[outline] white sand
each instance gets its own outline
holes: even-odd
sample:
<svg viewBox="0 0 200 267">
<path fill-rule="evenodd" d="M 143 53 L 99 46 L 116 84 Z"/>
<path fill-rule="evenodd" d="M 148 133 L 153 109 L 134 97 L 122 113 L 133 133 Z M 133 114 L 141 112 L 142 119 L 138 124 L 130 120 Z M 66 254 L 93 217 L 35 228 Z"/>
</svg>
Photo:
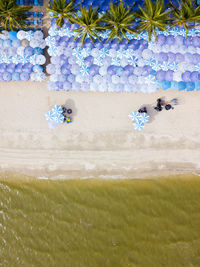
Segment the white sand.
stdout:
<svg viewBox="0 0 200 267">
<path fill-rule="evenodd" d="M 4 83 L 0 82 L 0 165 L 1 171 L 10 170 L 37 176 L 53 176 L 59 178 L 91 177 L 132 178 L 171 173 L 200 172 L 200 93 L 194 92 L 160 91 L 153 94 L 127 94 L 107 93 L 51 92 L 46 89 L 46 83 Z M 56 130 L 49 130 L 44 114 L 55 104 L 66 104 L 74 110 L 73 123 L 68 125 L 60 125 Z M 135 131 L 128 115 L 132 111 L 136 110 L 143 104 L 147 105 L 152 120 L 146 125 L 142 132 Z M 174 110 L 158 112 L 154 111 L 151 107 L 159 96 L 169 100 L 178 96 L 180 104 Z"/>
</svg>

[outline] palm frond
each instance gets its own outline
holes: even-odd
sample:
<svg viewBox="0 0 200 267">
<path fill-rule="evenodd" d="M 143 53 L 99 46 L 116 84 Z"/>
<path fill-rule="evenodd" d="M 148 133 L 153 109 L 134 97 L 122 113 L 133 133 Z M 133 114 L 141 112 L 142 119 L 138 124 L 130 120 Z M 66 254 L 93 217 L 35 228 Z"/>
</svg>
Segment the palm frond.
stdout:
<svg viewBox="0 0 200 267">
<path fill-rule="evenodd" d="M 148 32 L 149 41 L 151 40 L 152 32 L 156 38 L 156 28 L 157 28 L 162 31 L 166 30 L 167 27 L 170 21 L 169 14 L 170 11 L 166 11 L 165 5 L 164 4 L 164 0 L 157 0 L 154 4 L 153 0 L 145 0 L 144 5 L 143 7 L 139 6 L 139 10 L 135 12 L 135 17 L 140 20 L 139 21 L 139 25 L 136 27 L 136 31 L 139 33 L 145 30 Z"/>
<path fill-rule="evenodd" d="M 169 5 L 171 10 L 171 12 L 173 19 L 171 25 L 174 26 L 183 26 L 186 32 L 186 38 L 188 29 L 195 27 L 195 23 L 197 26 L 200 22 L 200 6 L 198 6 L 196 1 L 194 0 L 181 0 L 178 6 L 173 3 L 170 1 Z M 190 24 L 193 23 L 193 25 Z"/>
<path fill-rule="evenodd" d="M 72 31 L 78 34 L 75 37 L 75 39 L 81 38 L 82 46 L 87 36 L 90 37 L 91 40 L 94 44 L 94 40 L 97 39 L 101 42 L 101 38 L 98 36 L 98 32 L 101 32 L 104 28 L 101 23 L 101 20 L 102 18 L 98 16 L 98 9 L 92 8 L 92 6 L 90 6 L 88 10 L 84 7 L 81 4 L 80 9 L 80 14 L 76 13 L 76 14 L 72 19 L 73 22 L 79 25 L 80 26 L 76 29 Z"/>
<path fill-rule="evenodd" d="M 33 7 L 21 7 L 16 5 L 15 0 L 0 0 L 0 26 L 7 30 L 7 29 L 16 30 L 22 28 L 26 28 L 25 20 L 29 17 L 24 13 L 28 11 Z"/>
<path fill-rule="evenodd" d="M 63 26 L 64 22 L 64 18 L 68 19 L 69 22 L 72 23 L 71 17 L 72 18 L 75 12 L 78 5 L 74 6 L 74 0 L 70 0 L 69 2 L 66 2 L 66 0 L 54 0 L 49 4 L 51 5 L 46 7 L 46 8 L 48 11 L 53 13 L 53 17 L 57 19 L 56 21 L 58 28 L 61 28 Z"/>
<path fill-rule="evenodd" d="M 123 1 L 122 3 L 121 1 L 119 5 L 111 2 L 110 3 L 109 8 L 104 15 L 102 19 L 103 23 L 105 23 L 105 29 L 109 29 L 111 31 L 109 35 L 108 40 L 112 40 L 116 38 L 122 41 L 122 40 L 124 36 L 127 40 L 126 35 L 127 32 L 131 33 L 135 32 L 132 27 L 133 24 L 135 20 L 133 9 L 134 5 L 130 7 L 124 5 Z"/>
</svg>

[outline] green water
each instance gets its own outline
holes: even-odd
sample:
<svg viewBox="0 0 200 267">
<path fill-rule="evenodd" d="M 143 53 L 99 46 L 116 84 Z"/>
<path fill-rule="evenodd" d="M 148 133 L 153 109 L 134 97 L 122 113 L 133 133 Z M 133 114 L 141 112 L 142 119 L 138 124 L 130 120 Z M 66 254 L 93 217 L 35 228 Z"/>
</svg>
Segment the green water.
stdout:
<svg viewBox="0 0 200 267">
<path fill-rule="evenodd" d="M 76 181 L 48 181 L 40 180 L 0 182 L 0 266 L 12 267 L 19 266 L 43 266 L 48 267 L 52 266 L 81 267 L 132 267 L 136 266 L 159 267 L 181 267 L 200 266 L 200 180 L 192 177 L 188 179 L 163 179 L 151 181 L 134 180 L 118 181 L 96 181 L 92 180 Z"/>
</svg>

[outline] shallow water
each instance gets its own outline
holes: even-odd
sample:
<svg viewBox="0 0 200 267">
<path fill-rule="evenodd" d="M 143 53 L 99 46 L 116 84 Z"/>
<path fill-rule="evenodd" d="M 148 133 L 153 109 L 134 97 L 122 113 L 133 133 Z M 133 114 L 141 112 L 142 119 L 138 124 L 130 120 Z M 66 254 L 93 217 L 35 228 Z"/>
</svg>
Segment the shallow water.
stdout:
<svg viewBox="0 0 200 267">
<path fill-rule="evenodd" d="M 162 266 L 172 267 L 185 266 L 200 266 L 200 182 L 198 178 L 191 177 L 182 179 L 136 180 L 112 181 L 86 180 L 82 181 L 78 180 L 74 181 L 14 180 L 0 181 L 0 266 L 34 266 L 105 267 Z"/>
</svg>

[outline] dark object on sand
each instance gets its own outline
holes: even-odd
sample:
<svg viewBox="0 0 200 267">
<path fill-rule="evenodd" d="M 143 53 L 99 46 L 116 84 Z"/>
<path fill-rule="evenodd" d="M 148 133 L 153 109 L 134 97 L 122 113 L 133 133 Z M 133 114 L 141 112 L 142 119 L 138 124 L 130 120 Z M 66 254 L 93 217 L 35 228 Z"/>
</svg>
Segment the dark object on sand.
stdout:
<svg viewBox="0 0 200 267">
<path fill-rule="evenodd" d="M 162 111 L 162 99 L 160 98 L 158 99 L 157 100 L 157 106 L 155 107 L 153 108 L 158 111 Z"/>
<path fill-rule="evenodd" d="M 144 108 L 141 108 L 137 111 L 140 113 L 147 113 L 147 111 L 146 107 L 142 107 Z"/>
<path fill-rule="evenodd" d="M 61 113 L 65 113 L 66 111 L 66 110 L 65 106 L 62 106 L 62 108 L 63 112 Z"/>
<path fill-rule="evenodd" d="M 72 109 L 67 109 L 67 113 L 70 114 L 72 113 Z"/>
<path fill-rule="evenodd" d="M 168 103 L 165 107 L 166 110 L 169 110 L 174 108 L 169 104 Z"/>
<path fill-rule="evenodd" d="M 153 108 L 157 111 L 162 111 L 162 106 L 160 105 L 158 106 L 157 104 L 157 106 Z"/>
</svg>

